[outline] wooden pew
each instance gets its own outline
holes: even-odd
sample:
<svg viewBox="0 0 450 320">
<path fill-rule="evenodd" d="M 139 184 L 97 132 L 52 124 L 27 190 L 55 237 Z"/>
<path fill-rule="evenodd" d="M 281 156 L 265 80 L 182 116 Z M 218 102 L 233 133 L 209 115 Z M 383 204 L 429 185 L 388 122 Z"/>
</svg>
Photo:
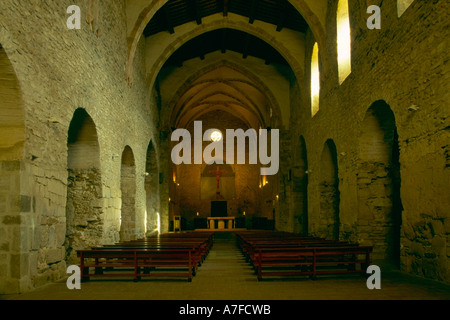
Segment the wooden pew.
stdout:
<svg viewBox="0 0 450 320">
<path fill-rule="evenodd" d="M 80 268 L 82 271 L 82 281 L 88 280 L 92 277 L 132 277 L 136 282 L 143 277 L 186 277 L 190 283 L 196 272 L 196 266 L 192 258 L 192 250 L 166 249 L 132 249 L 110 248 L 111 249 L 93 250 L 80 250 L 76 252 L 80 258 Z M 104 273 L 102 268 L 114 268 L 114 272 Z M 95 273 L 90 273 L 91 268 L 95 268 Z"/>
<path fill-rule="evenodd" d="M 314 279 L 319 275 L 324 274 L 357 273 L 365 274 L 367 266 L 370 264 L 371 253 L 373 248 L 370 246 L 361 246 L 344 241 L 328 240 L 322 238 L 296 235 L 285 232 L 241 232 L 236 234 L 239 247 L 248 261 L 254 268 L 259 280 L 266 276 L 305 275 L 309 275 Z M 359 264 L 361 269 L 356 269 Z"/>
<path fill-rule="evenodd" d="M 347 247 L 314 247 L 292 248 L 264 249 L 260 249 L 256 257 L 256 261 L 258 280 L 262 280 L 264 276 L 304 275 L 310 275 L 313 280 L 319 275 L 332 274 L 342 274 L 359 273 L 364 276 L 367 268 L 370 264 L 370 259 L 372 251 L 372 246 L 349 246 Z M 356 268 L 359 264 L 361 269 Z"/>
<path fill-rule="evenodd" d="M 106 245 L 85 250 L 78 250 L 77 254 L 80 259 L 80 267 L 83 273 L 82 278 L 83 282 L 93 277 L 132 277 L 134 281 L 138 281 L 143 277 L 186 277 L 190 283 L 211 247 L 213 242 L 213 233 L 206 233 L 204 234 L 169 234 L 160 236 L 122 242 L 111 245 Z M 95 269 L 95 273 L 90 272 L 91 268 Z"/>
</svg>

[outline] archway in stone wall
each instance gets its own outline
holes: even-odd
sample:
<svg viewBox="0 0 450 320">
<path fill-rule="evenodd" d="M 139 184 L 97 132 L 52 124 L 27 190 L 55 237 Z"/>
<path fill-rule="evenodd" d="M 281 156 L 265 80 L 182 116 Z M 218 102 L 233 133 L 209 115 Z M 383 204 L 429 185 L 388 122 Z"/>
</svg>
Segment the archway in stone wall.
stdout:
<svg viewBox="0 0 450 320">
<path fill-rule="evenodd" d="M 340 224 L 339 211 L 340 196 L 339 189 L 338 168 L 337 159 L 337 150 L 334 141 L 330 139 L 326 142 L 321 156 L 320 175 L 319 189 L 320 195 L 320 213 L 319 230 L 320 236 L 330 239 L 339 239 L 339 228 Z"/>
<path fill-rule="evenodd" d="M 159 216 L 160 212 L 159 181 L 159 174 L 156 151 L 153 145 L 153 142 L 150 142 L 147 152 L 146 169 L 145 185 L 146 197 L 146 234 L 151 235 L 157 233 L 160 229 L 160 225 Z"/>
<path fill-rule="evenodd" d="M 121 189 L 122 197 L 121 218 L 120 237 L 120 241 L 126 241 L 135 239 L 136 219 L 136 168 L 134 155 L 132 149 L 128 146 L 126 146 L 122 154 L 121 171 Z"/>
<path fill-rule="evenodd" d="M 25 138 L 24 108 L 21 96 L 21 90 L 12 65 L 4 49 L 0 43 L 0 96 L 1 100 L 0 109 L 0 161 L 14 161 L 23 159 L 23 149 Z"/>
<path fill-rule="evenodd" d="M 398 137 L 394 115 L 388 104 L 383 101 L 377 101 L 366 112 L 359 139 L 359 156 L 360 160 L 358 166 L 358 203 L 359 207 L 357 221 L 358 239 L 374 246 L 374 259 L 393 263 L 398 266 L 400 251 L 400 232 L 402 207 L 400 195 L 400 170 Z"/>
<path fill-rule="evenodd" d="M 306 143 L 302 135 L 299 139 L 298 144 L 294 146 L 294 161 L 292 169 L 290 173 L 293 190 L 293 203 L 292 207 L 294 228 L 294 232 L 304 235 L 308 235 L 308 172 L 307 174 L 308 167 Z"/>
<path fill-rule="evenodd" d="M 69 126 L 68 139 L 68 179 L 67 194 L 66 217 L 66 238 L 65 242 L 66 254 L 66 261 L 69 263 L 74 263 L 78 261 L 76 254 L 76 249 L 81 249 L 88 248 L 101 242 L 102 234 L 102 186 L 99 155 L 100 153 L 96 127 L 92 119 L 84 109 L 77 109 Z"/>
<path fill-rule="evenodd" d="M 20 182 L 21 172 L 21 163 L 24 157 L 25 129 L 25 114 L 21 89 L 14 69 L 4 49 L 0 43 L 0 258 L 0 294 L 18 293 L 23 268 L 21 265 L 25 259 L 14 259 L 13 257 L 22 257 L 21 252 L 23 237 L 21 222 L 25 220 L 20 214 L 30 213 L 34 210 L 31 197 L 22 194 Z"/>
</svg>

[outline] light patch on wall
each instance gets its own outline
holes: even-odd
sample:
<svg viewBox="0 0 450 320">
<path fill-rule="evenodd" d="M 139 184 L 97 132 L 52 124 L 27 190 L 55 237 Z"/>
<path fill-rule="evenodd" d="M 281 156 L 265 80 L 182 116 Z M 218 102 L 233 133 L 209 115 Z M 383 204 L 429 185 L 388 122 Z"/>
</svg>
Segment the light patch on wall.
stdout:
<svg viewBox="0 0 450 320">
<path fill-rule="evenodd" d="M 157 228 L 158 236 L 161 232 L 161 220 L 159 212 L 156 213 L 157 217 Z"/>
<path fill-rule="evenodd" d="M 397 3 L 398 18 L 399 17 L 400 17 L 414 1 L 415 0 L 398 0 Z"/>
<path fill-rule="evenodd" d="M 146 235 L 147 232 L 147 228 L 148 214 L 146 209 L 145 213 L 144 222 L 144 231 Z"/>
<path fill-rule="evenodd" d="M 341 85 L 351 72 L 351 34 L 349 16 L 349 11 L 348 0 L 339 0 L 337 12 L 337 38 L 338 60 L 339 82 Z"/>
<path fill-rule="evenodd" d="M 313 117 L 319 110 L 319 106 L 320 84 L 320 77 L 319 64 L 318 45 L 317 41 L 314 45 L 312 54 L 311 63 L 311 112 Z"/>
</svg>

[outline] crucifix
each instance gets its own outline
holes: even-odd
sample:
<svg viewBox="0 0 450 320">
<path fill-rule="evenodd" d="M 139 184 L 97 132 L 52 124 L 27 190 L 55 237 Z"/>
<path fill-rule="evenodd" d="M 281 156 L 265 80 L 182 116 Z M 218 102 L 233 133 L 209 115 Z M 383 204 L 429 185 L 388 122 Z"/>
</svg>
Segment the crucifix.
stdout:
<svg viewBox="0 0 450 320">
<path fill-rule="evenodd" d="M 218 166 L 217 164 L 217 169 L 213 171 L 208 171 L 211 173 L 215 173 L 216 175 L 216 188 L 217 186 L 216 193 L 216 198 L 219 199 L 223 198 L 220 194 L 220 180 L 221 174 L 226 173 L 226 170 L 220 170 L 219 164 Z"/>
</svg>

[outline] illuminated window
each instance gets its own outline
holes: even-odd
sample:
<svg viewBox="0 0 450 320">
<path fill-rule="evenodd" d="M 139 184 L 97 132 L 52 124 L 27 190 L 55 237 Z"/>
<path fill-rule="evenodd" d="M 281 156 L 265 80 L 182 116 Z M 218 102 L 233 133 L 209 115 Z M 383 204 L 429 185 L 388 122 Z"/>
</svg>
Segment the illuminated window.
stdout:
<svg viewBox="0 0 450 320">
<path fill-rule="evenodd" d="M 311 63 L 311 108 L 312 116 L 314 116 L 319 110 L 319 104 L 320 84 L 319 61 L 318 46 L 317 41 L 314 45 L 312 54 Z"/>
<path fill-rule="evenodd" d="M 398 0 L 397 3 L 398 18 L 399 17 L 400 17 L 412 3 L 415 0 Z"/>
<path fill-rule="evenodd" d="M 339 0 L 337 12 L 337 38 L 338 60 L 339 81 L 340 85 L 348 76 L 351 72 L 351 45 L 350 30 L 349 11 L 348 0 Z"/>
</svg>

